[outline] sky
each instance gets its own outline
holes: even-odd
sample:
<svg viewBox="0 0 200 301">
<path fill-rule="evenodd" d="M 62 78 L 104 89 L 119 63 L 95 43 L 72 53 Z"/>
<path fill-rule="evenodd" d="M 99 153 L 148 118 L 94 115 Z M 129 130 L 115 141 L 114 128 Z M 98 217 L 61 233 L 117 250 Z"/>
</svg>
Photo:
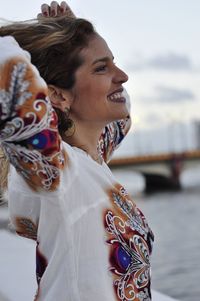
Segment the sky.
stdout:
<svg viewBox="0 0 200 301">
<path fill-rule="evenodd" d="M 103 0 L 99 1 L 89 0 L 71 0 L 67 2 L 71 7 L 77 16 L 89 19 L 95 26 L 98 32 L 104 37 L 113 53 L 116 64 L 124 70 L 129 76 L 129 81 L 125 85 L 131 97 L 132 107 L 131 114 L 133 118 L 133 129 L 145 129 L 158 128 L 166 124 L 181 122 L 188 122 L 196 119 L 200 120 L 200 43 L 199 39 L 200 33 L 200 21 L 199 17 L 200 7 L 200 0 L 170 0 L 166 1 L 162 0 Z M 12 20 L 23 20 L 36 17 L 40 9 L 40 5 L 44 2 L 39 0 L 15 0 L 5 1 L 0 0 L 0 17 Z"/>
</svg>

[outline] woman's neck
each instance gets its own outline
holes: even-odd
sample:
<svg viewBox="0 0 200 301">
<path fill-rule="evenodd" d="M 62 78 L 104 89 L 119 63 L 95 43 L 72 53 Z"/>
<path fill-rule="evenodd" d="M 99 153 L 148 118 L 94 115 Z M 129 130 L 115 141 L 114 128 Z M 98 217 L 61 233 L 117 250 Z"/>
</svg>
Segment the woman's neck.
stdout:
<svg viewBox="0 0 200 301">
<path fill-rule="evenodd" d="M 83 127 L 80 123 L 75 125 L 75 129 L 74 134 L 70 137 L 66 137 L 66 139 L 63 135 L 63 140 L 72 146 L 74 146 L 83 150 L 89 154 L 93 159 L 99 163 L 102 163 L 102 158 L 99 153 L 97 147 L 100 136 L 104 127 L 96 127 L 92 124 L 88 124 L 86 127 L 85 123 Z"/>
</svg>

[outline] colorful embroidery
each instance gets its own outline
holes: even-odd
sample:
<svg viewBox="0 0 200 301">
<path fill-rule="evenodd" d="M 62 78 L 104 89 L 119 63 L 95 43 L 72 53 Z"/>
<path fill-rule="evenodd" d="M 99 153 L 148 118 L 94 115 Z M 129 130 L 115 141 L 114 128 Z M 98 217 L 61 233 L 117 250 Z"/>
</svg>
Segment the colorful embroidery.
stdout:
<svg viewBox="0 0 200 301">
<path fill-rule="evenodd" d="M 54 190 L 58 186 L 60 177 L 60 170 L 64 168 L 67 157 L 65 152 L 61 150 L 61 139 L 59 136 L 57 126 L 57 117 L 48 99 L 46 99 L 46 87 L 40 79 L 38 74 L 33 72 L 31 65 L 23 62 L 16 62 L 13 67 L 8 88 L 0 90 L 0 110 L 1 128 L 0 137 L 1 145 L 8 157 L 10 162 L 14 165 L 17 171 L 22 174 L 26 181 L 34 190 L 38 190 L 42 188 L 46 190 Z"/>
<path fill-rule="evenodd" d="M 110 247 L 110 270 L 113 275 L 115 293 L 116 291 L 117 300 L 121 300 L 125 301 L 129 300 L 138 301 L 147 301 L 151 300 L 150 285 L 150 256 L 152 249 L 152 244 L 154 239 L 153 234 L 148 225 L 143 215 L 133 202 L 122 186 L 116 185 L 117 186 L 108 193 L 112 204 L 112 209 L 106 210 L 104 217 L 105 227 L 108 239 L 107 242 Z"/>
<path fill-rule="evenodd" d="M 29 82 L 25 80 L 24 79 L 27 68 L 27 64 L 25 63 L 17 63 L 13 68 L 13 72 L 12 70 L 10 81 L 10 85 L 8 91 L 4 90 L 0 90 L 0 100 L 1 116 L 1 120 L 4 120 L 14 115 L 18 105 L 23 105 L 26 100 L 30 98 L 33 95 L 28 91 L 27 90 L 29 86 Z"/>
<path fill-rule="evenodd" d="M 125 119 L 113 122 L 107 125 L 102 133 L 98 142 L 98 150 L 101 155 L 104 159 L 105 163 L 109 161 L 114 151 L 119 145 L 123 139 L 126 135 L 131 125 L 131 121 L 129 117 Z"/>
<path fill-rule="evenodd" d="M 34 224 L 30 219 L 21 217 L 17 217 L 15 220 L 16 232 L 18 234 L 21 236 L 25 237 L 30 239 L 37 240 L 37 225 Z"/>
</svg>

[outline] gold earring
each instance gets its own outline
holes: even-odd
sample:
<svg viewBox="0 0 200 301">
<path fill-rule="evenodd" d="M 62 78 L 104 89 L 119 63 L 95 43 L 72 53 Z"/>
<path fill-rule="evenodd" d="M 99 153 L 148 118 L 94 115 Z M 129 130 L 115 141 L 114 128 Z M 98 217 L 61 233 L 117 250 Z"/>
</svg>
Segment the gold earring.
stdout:
<svg viewBox="0 0 200 301">
<path fill-rule="evenodd" d="M 64 110 L 64 111 L 66 115 L 66 130 L 64 131 L 64 135 L 66 138 L 69 137 L 73 136 L 75 131 L 75 124 L 72 119 L 69 118 L 70 109 L 66 107 Z"/>
<path fill-rule="evenodd" d="M 58 119 L 58 129 L 60 134 L 64 141 L 65 136 L 66 137 L 70 137 L 74 134 L 75 130 L 75 125 L 72 119 L 69 118 L 70 109 L 66 107 L 63 112 L 60 109 L 56 108 L 54 108 L 56 112 Z"/>
</svg>

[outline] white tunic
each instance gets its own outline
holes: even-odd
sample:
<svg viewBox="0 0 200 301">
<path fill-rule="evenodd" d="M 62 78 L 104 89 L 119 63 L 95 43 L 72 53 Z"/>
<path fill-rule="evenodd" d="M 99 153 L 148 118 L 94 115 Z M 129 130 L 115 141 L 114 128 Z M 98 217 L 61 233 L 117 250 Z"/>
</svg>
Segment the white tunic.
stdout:
<svg viewBox="0 0 200 301">
<path fill-rule="evenodd" d="M 36 268 L 38 284 L 38 291 L 35 300 L 44 301 L 103 301 L 125 300 L 142 301 L 151 301 L 150 278 L 150 256 L 152 249 L 153 235 L 144 217 L 124 188 L 115 179 L 105 162 L 101 166 L 82 150 L 68 145 L 61 141 L 57 128 L 57 121 L 54 110 L 46 97 L 46 86 L 36 70 L 29 62 L 29 58 L 14 42 L 12 38 L 0 38 L 0 138 L 1 146 L 13 166 L 9 182 L 9 204 L 10 216 L 18 234 L 36 240 Z M 107 126 L 99 141 L 99 150 L 106 161 L 126 133 L 126 124 L 123 120 Z"/>
<path fill-rule="evenodd" d="M 33 192 L 22 178 L 18 176 L 14 168 L 11 173 L 9 189 L 9 206 L 12 220 L 17 216 L 38 225 L 37 235 L 38 244 L 37 249 L 38 278 L 41 277 L 38 300 L 53 301 L 59 297 L 59 301 L 83 301 L 94 300 L 98 301 L 131 300 L 133 290 L 136 294 L 143 293 L 148 296 L 147 290 L 138 290 L 141 285 L 134 285 L 134 281 L 139 280 L 134 275 L 129 281 L 123 280 L 128 272 L 128 268 L 138 252 L 138 261 L 135 270 L 146 286 L 150 285 L 150 270 L 149 261 L 150 249 L 145 241 L 151 233 L 144 218 L 135 207 L 134 210 L 138 216 L 138 232 L 134 226 L 132 228 L 127 224 L 131 224 L 131 215 L 126 215 L 114 198 L 109 197 L 111 192 L 115 192 L 127 205 L 130 200 L 124 189 L 116 180 L 108 167 L 104 162 L 101 166 L 81 149 L 71 147 L 64 143 L 64 147 L 70 157 L 69 166 L 63 174 L 60 186 L 56 192 L 46 193 Z M 114 249 L 110 256 L 110 245 L 106 242 L 108 238 L 108 226 L 112 229 L 116 247 L 121 248 L 118 252 Z M 133 242 L 135 236 L 141 237 L 141 243 L 140 254 L 136 249 Z M 35 228 L 27 224 L 27 228 L 30 227 L 29 235 Z M 132 286 L 132 291 L 127 290 L 128 285 Z M 131 232 L 131 236 L 127 235 L 127 229 Z M 112 268 L 116 269 L 116 272 L 108 271 Z M 112 218 L 108 219 L 110 211 Z M 119 289 L 121 282 L 124 286 Z M 123 295 L 128 297 L 122 300 Z M 116 279 L 118 284 L 114 285 Z M 132 241 L 133 247 L 130 247 Z M 121 212 L 117 213 L 120 208 Z M 109 260 L 112 255 L 113 259 Z"/>
</svg>

